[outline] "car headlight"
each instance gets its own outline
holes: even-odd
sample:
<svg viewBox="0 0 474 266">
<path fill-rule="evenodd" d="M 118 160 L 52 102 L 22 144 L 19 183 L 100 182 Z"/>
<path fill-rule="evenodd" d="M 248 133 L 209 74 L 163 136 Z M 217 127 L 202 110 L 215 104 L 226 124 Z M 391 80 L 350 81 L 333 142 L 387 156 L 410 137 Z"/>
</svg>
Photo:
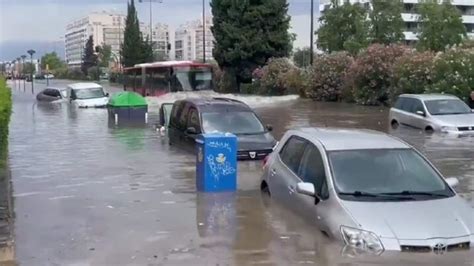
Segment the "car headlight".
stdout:
<svg viewBox="0 0 474 266">
<path fill-rule="evenodd" d="M 371 232 L 345 226 L 341 226 L 341 233 L 346 245 L 354 248 L 363 250 L 379 254 L 385 250 L 379 238 L 375 234 Z"/>
<path fill-rule="evenodd" d="M 458 131 L 458 128 L 454 126 L 442 126 L 441 129 L 442 132 L 447 132 Z"/>
</svg>

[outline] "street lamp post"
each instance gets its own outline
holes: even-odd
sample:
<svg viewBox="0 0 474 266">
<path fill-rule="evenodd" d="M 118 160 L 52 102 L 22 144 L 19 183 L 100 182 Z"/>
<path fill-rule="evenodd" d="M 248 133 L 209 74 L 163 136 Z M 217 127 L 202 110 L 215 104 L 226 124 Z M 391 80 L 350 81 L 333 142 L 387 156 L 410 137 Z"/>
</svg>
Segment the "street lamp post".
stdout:
<svg viewBox="0 0 474 266">
<path fill-rule="evenodd" d="M 26 52 L 30 55 L 31 66 L 32 70 L 31 68 L 31 84 L 32 94 L 34 94 L 34 83 L 33 74 L 34 70 L 33 59 L 33 55 L 36 53 L 35 50 L 34 50 L 31 49 Z"/>
<path fill-rule="evenodd" d="M 313 57 L 314 43 L 313 45 L 314 39 L 313 41 L 314 33 L 314 0 L 311 0 L 311 17 L 310 32 L 311 30 L 310 37 L 310 65 L 313 65 Z"/>
<path fill-rule="evenodd" d="M 206 63 L 206 50 L 205 46 L 206 42 L 205 38 L 206 32 L 206 28 L 205 11 L 205 0 L 202 0 L 202 16 L 203 22 L 202 27 L 203 25 L 203 63 Z"/>
<path fill-rule="evenodd" d="M 22 70 L 22 72 L 24 72 L 25 62 L 26 57 L 27 57 L 26 55 L 22 55 L 21 57 L 22 61 L 22 67 L 23 65 Z M 23 88 L 25 92 L 26 90 L 26 81 L 27 80 L 23 79 Z"/>
<path fill-rule="evenodd" d="M 153 19 L 152 4 L 153 2 L 162 3 L 163 3 L 163 0 L 139 0 L 140 3 L 147 2 L 149 2 L 149 6 L 150 26 L 150 45 L 153 46 Z"/>
</svg>

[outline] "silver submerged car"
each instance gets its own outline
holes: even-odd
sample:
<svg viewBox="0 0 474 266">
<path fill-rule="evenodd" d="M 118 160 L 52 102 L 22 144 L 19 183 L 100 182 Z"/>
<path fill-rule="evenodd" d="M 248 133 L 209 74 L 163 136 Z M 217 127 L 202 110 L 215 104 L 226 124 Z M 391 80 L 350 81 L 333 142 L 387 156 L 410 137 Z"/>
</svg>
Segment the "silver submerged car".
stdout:
<svg viewBox="0 0 474 266">
<path fill-rule="evenodd" d="M 386 250 L 419 252 L 424 251 L 443 252 L 469 248 L 474 245 L 474 209 L 451 188 L 458 184 L 457 178 L 444 178 L 438 170 L 422 155 L 411 146 L 389 135 L 375 131 L 361 130 L 329 129 L 306 128 L 288 131 L 274 151 L 265 161 L 261 189 L 277 201 L 315 223 L 323 233 L 344 243 L 347 247 L 378 254 Z"/>
<path fill-rule="evenodd" d="M 436 94 L 421 94 L 419 95 L 411 94 L 400 95 L 393 108 L 390 109 L 389 121 L 394 128 L 401 124 L 425 130 L 429 132 L 436 131 L 441 132 L 463 134 L 470 133 L 474 133 L 474 113 L 468 105 L 455 96 Z"/>
</svg>

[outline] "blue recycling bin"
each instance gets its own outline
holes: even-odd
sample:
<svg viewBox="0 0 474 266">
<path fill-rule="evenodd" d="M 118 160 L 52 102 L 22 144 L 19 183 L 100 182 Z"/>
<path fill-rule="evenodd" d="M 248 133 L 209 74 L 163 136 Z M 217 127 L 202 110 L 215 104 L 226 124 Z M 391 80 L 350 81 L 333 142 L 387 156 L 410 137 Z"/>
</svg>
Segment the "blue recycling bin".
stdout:
<svg viewBox="0 0 474 266">
<path fill-rule="evenodd" d="M 214 133 L 210 134 L 201 134 L 196 140 L 197 145 L 196 146 L 197 161 L 196 170 L 196 186 L 198 191 L 203 192 L 212 192 L 235 191 L 237 187 L 237 138 L 235 135 L 228 133 Z"/>
</svg>

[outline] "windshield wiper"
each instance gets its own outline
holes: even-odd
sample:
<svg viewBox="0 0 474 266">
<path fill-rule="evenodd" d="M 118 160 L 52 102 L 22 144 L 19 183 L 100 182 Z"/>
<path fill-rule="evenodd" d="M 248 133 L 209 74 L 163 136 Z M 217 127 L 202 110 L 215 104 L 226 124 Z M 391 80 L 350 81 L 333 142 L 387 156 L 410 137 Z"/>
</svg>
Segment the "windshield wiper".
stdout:
<svg viewBox="0 0 474 266">
<path fill-rule="evenodd" d="M 424 196 L 443 197 L 449 197 L 449 195 L 436 193 L 432 192 L 414 191 L 404 190 L 406 191 L 387 193 L 383 193 L 381 194 L 386 195 L 405 196 L 403 195 L 412 196 L 416 196 L 420 195 Z"/>
<path fill-rule="evenodd" d="M 338 194 L 340 195 L 358 197 L 363 197 L 382 198 L 392 200 L 410 200 L 414 198 L 409 197 L 400 197 L 396 195 L 386 194 L 388 193 L 371 193 L 360 191 L 355 191 L 353 192 L 339 192 Z"/>
</svg>

